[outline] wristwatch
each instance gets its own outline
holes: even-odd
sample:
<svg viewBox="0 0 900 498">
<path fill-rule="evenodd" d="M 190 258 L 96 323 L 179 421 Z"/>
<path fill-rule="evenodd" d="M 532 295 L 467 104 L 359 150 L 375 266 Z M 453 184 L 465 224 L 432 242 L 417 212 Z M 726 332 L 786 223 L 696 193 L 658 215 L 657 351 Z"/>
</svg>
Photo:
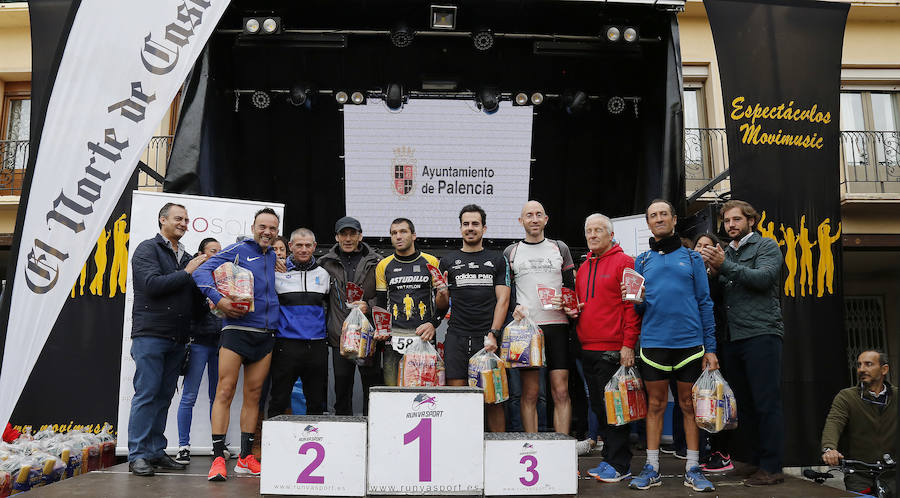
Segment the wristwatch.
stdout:
<svg viewBox="0 0 900 498">
<path fill-rule="evenodd" d="M 493 335 L 496 340 L 499 341 L 502 336 L 502 333 L 500 329 L 491 329 L 490 328 L 489 333 Z"/>
</svg>

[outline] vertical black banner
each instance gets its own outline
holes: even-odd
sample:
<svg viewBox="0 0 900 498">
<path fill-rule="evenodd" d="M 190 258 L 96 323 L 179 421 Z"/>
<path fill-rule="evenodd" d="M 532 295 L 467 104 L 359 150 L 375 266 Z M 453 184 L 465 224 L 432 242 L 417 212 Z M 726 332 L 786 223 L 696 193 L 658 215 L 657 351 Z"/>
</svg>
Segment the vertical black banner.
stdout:
<svg viewBox="0 0 900 498">
<path fill-rule="evenodd" d="M 840 388 L 846 387 L 846 367 L 841 266 L 839 168 L 839 94 L 843 35 L 849 4 L 799 0 L 704 0 L 715 44 L 724 102 L 732 197 L 750 202 L 762 215 L 757 227 L 761 234 L 779 242 L 785 255 L 781 284 L 785 334 L 783 364 L 783 388 L 785 423 L 785 465 L 811 464 L 820 457 L 819 440 L 831 399 Z"/>
</svg>

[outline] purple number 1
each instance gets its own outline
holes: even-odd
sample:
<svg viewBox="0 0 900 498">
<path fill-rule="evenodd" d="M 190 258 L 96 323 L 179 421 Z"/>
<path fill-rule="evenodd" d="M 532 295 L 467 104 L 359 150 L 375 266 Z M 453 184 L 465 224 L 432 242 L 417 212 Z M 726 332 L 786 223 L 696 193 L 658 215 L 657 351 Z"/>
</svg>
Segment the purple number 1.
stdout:
<svg viewBox="0 0 900 498">
<path fill-rule="evenodd" d="M 537 458 L 533 455 L 525 455 L 520 460 L 520 464 L 528 464 L 525 471 L 531 474 L 531 478 L 527 479 L 524 477 L 520 477 L 519 480 L 524 486 L 529 487 L 538 483 L 539 479 L 539 474 L 536 468 L 538 463 Z"/>
<path fill-rule="evenodd" d="M 404 434 L 404 445 L 409 444 L 419 438 L 419 482 L 431 482 L 431 433 L 432 419 L 428 418 L 423 418 L 413 429 Z"/>
<path fill-rule="evenodd" d="M 312 462 L 301 472 L 297 479 L 297 484 L 324 484 L 324 476 L 314 476 L 310 474 L 319 467 L 323 461 L 325 456 L 325 449 L 319 442 L 310 441 L 303 444 L 299 450 L 299 454 L 305 455 L 310 450 L 315 451 L 316 455 Z"/>
</svg>

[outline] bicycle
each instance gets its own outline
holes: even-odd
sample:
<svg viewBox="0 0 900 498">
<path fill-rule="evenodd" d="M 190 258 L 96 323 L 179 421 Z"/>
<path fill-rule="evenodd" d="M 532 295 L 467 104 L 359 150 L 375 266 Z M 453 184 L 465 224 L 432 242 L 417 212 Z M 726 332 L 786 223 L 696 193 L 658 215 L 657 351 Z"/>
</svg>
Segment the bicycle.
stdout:
<svg viewBox="0 0 900 498">
<path fill-rule="evenodd" d="M 862 492 L 881 498 L 891 498 L 892 494 L 890 492 L 881 481 L 881 475 L 896 468 L 896 463 L 889 454 L 883 454 L 883 461 L 878 461 L 872 464 L 857 460 L 847 459 L 840 460 L 839 465 L 831 467 L 825 472 L 817 472 L 811 469 L 807 469 L 803 471 L 803 476 L 819 484 L 823 484 L 828 479 L 836 477 L 830 472 L 835 471 L 841 471 L 844 475 L 855 474 L 862 475 L 874 481 L 874 486 L 868 490 Z"/>
</svg>

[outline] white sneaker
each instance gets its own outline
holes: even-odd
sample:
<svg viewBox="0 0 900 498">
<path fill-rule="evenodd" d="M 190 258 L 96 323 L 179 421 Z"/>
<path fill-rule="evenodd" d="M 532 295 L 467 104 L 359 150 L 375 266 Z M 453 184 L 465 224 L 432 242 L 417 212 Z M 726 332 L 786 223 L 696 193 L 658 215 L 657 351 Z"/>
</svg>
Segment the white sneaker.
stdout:
<svg viewBox="0 0 900 498">
<path fill-rule="evenodd" d="M 180 446 L 174 459 L 174 461 L 180 464 L 185 464 L 185 465 L 189 464 L 191 460 L 190 453 L 190 445 L 186 446 Z"/>
<path fill-rule="evenodd" d="M 586 439 L 581 441 L 576 442 L 576 451 L 578 456 L 587 455 L 591 453 L 594 443 L 594 441 L 590 439 Z"/>
</svg>

